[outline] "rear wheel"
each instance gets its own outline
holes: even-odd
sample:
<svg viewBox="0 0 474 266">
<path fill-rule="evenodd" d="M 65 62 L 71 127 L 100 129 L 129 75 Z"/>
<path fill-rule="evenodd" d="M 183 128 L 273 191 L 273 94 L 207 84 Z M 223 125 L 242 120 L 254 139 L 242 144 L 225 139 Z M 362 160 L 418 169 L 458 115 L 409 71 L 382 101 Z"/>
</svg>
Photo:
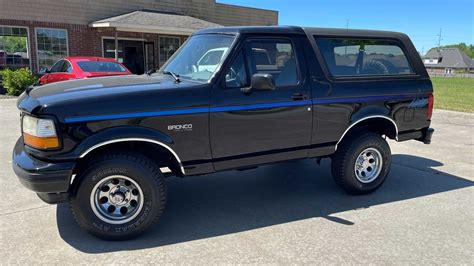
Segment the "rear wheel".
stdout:
<svg viewBox="0 0 474 266">
<path fill-rule="evenodd" d="M 364 194 L 372 192 L 381 186 L 385 180 L 390 170 L 391 162 L 391 152 L 388 143 L 378 134 L 370 132 L 355 134 L 342 141 L 332 159 L 332 170 L 333 176 L 337 184 L 341 186 L 345 191 L 351 194 Z"/>
<path fill-rule="evenodd" d="M 137 153 L 111 153 L 102 156 L 90 164 L 86 171 L 78 177 L 78 183 L 74 188 L 70 200 L 70 206 L 73 214 L 80 227 L 92 234 L 103 239 L 120 240 L 132 238 L 142 233 L 159 219 L 164 209 L 166 200 L 166 189 L 162 175 L 157 166 L 149 158 Z"/>
</svg>

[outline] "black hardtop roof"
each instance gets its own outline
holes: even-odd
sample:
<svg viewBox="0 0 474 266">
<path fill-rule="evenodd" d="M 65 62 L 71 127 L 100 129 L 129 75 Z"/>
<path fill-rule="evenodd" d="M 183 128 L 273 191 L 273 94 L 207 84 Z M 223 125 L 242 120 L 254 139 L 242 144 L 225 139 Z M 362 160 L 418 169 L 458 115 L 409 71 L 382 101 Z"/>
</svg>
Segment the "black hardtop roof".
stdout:
<svg viewBox="0 0 474 266">
<path fill-rule="evenodd" d="M 307 33 L 311 35 L 332 36 L 353 36 L 368 37 L 403 38 L 408 37 L 402 33 L 389 31 L 371 30 L 350 29 L 330 28 L 302 27 L 294 26 L 235 26 L 231 27 L 209 28 L 197 31 L 193 34 L 221 33 L 222 34 L 299 34 L 303 35 Z"/>
</svg>

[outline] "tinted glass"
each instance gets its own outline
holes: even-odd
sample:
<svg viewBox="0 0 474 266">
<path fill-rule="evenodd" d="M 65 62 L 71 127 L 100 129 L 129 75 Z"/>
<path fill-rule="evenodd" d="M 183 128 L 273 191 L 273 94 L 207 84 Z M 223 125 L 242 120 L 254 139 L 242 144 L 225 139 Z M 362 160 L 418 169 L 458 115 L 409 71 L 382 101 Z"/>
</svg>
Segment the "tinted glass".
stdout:
<svg viewBox="0 0 474 266">
<path fill-rule="evenodd" d="M 53 73 L 57 72 L 61 72 L 61 70 L 63 66 L 64 60 L 60 60 L 58 61 L 51 67 L 50 72 Z"/>
<path fill-rule="evenodd" d="M 340 38 L 319 38 L 315 37 L 318 46 L 323 55 L 325 61 L 330 73 L 334 76 L 366 76 L 389 75 L 399 75 L 414 74 L 413 68 L 410 65 L 404 52 L 401 48 L 398 42 L 390 40 L 360 39 Z"/>
<path fill-rule="evenodd" d="M 226 85 L 227 88 L 234 88 L 247 87 L 249 86 L 243 54 L 241 51 L 238 56 L 235 59 L 233 63 L 225 75 Z"/>
<path fill-rule="evenodd" d="M 246 54 L 248 58 L 249 70 L 251 75 L 258 73 L 266 74 L 270 74 L 274 77 L 276 86 L 290 86 L 298 84 L 297 63 L 292 43 L 288 40 L 256 40 L 254 41 L 250 41 L 246 46 Z"/>
<path fill-rule="evenodd" d="M 126 72 L 125 68 L 119 64 L 114 62 L 93 61 L 82 61 L 77 63 L 80 68 L 85 72 Z"/>
<path fill-rule="evenodd" d="M 72 67 L 70 63 L 68 61 L 64 60 L 60 70 L 60 72 L 62 72 L 68 73 L 72 72 Z"/>
</svg>

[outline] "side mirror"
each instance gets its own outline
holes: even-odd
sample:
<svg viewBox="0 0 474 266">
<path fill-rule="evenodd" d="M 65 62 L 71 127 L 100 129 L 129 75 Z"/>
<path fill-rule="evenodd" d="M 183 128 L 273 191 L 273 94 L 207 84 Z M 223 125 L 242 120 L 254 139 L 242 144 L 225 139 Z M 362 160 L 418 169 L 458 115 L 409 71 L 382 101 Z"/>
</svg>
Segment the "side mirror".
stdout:
<svg viewBox="0 0 474 266">
<path fill-rule="evenodd" d="M 39 74 L 43 74 L 41 75 L 45 74 L 50 73 L 50 71 L 47 67 L 43 67 L 39 70 Z"/>
<path fill-rule="evenodd" d="M 275 88 L 275 82 L 273 76 L 270 74 L 261 74 L 257 73 L 252 76 L 251 81 L 250 87 L 244 88 L 242 88 L 242 92 L 247 94 L 251 92 L 253 90 L 274 90 Z"/>
<path fill-rule="evenodd" d="M 251 82 L 251 88 L 257 90 L 274 90 L 275 88 L 275 81 L 272 75 L 270 74 L 257 74 L 259 73 L 252 75 Z"/>
</svg>

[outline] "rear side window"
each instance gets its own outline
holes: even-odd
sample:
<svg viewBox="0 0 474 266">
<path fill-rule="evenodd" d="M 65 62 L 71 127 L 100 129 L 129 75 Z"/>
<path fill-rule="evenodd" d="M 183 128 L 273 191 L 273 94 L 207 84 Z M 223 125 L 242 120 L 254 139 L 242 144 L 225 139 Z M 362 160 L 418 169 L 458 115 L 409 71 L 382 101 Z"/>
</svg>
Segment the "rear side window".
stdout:
<svg viewBox="0 0 474 266">
<path fill-rule="evenodd" d="M 327 66 L 332 76 L 338 77 L 343 76 L 369 76 L 392 75 L 406 75 L 415 73 L 408 61 L 406 55 L 398 42 L 391 40 L 369 39 L 341 38 L 321 38 L 315 37 L 316 42 L 323 56 Z"/>
<path fill-rule="evenodd" d="M 119 64 L 114 62 L 94 61 L 79 61 L 81 62 L 77 62 L 78 66 L 85 72 L 126 72 L 125 68 Z"/>
</svg>

